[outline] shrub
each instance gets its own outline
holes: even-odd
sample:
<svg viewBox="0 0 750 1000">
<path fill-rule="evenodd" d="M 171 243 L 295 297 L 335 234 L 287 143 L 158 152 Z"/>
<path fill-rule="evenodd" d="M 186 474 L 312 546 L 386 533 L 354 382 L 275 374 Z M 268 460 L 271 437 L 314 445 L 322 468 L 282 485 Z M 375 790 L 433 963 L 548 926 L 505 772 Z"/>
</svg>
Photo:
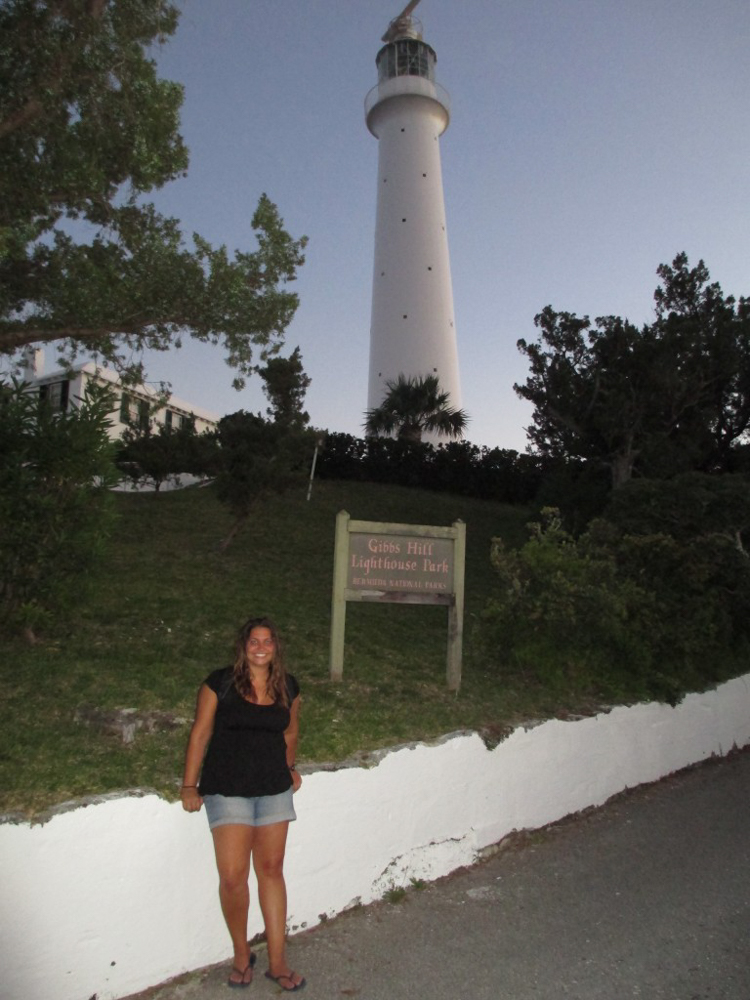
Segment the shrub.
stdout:
<svg viewBox="0 0 750 1000">
<path fill-rule="evenodd" d="M 519 551 L 508 550 L 500 539 L 493 540 L 491 560 L 499 576 L 498 592 L 489 599 L 482 616 L 482 641 L 490 656 L 494 655 L 499 664 L 549 688 L 557 694 L 587 691 L 609 694 L 635 687 L 648 672 L 650 657 L 632 626 L 633 611 L 650 600 L 633 582 L 619 578 L 612 553 L 582 545 L 562 529 L 557 511 L 544 509 L 541 522 L 530 525 L 532 537 Z"/>
<path fill-rule="evenodd" d="M 539 508 L 553 507 L 559 510 L 565 527 L 578 537 L 584 531 L 593 518 L 601 515 L 611 495 L 610 472 L 605 466 L 588 461 L 565 459 L 546 459 L 545 474 L 541 479 L 535 501 Z"/>
<path fill-rule="evenodd" d="M 74 598 L 78 600 L 87 569 L 102 552 L 111 522 L 112 510 L 109 488 L 118 479 L 107 431 L 112 404 L 109 394 L 91 386 L 85 398 L 67 412 L 57 412 L 18 382 L 0 387 L 0 454 L 3 458 L 0 485 L 0 625 L 7 632 L 23 632 L 32 640 L 36 632 L 58 620 Z"/>
<path fill-rule="evenodd" d="M 744 526 L 750 518 L 750 499 L 746 482 L 722 482 L 692 475 L 682 481 L 631 486 L 617 490 L 606 513 L 576 540 L 563 529 L 557 511 L 545 509 L 542 523 L 531 525 L 532 537 L 518 552 L 508 551 L 500 542 L 493 545 L 492 561 L 499 577 L 498 587 L 483 611 L 481 632 L 484 647 L 500 669 L 564 690 L 614 698 L 654 697 L 673 702 L 688 690 L 700 690 L 736 673 L 746 661 L 750 643 L 750 562 L 742 544 Z"/>
<path fill-rule="evenodd" d="M 336 432 L 328 432 L 325 437 L 324 445 L 320 453 L 317 468 L 317 473 L 320 478 L 339 480 L 362 480 L 361 462 L 366 446 L 364 439 L 356 438 L 352 435 Z"/>
<path fill-rule="evenodd" d="M 479 447 L 465 441 L 451 441 L 434 446 L 427 442 L 416 442 L 387 438 L 356 438 L 348 434 L 328 433 L 317 467 L 319 478 L 367 481 L 415 487 L 514 504 L 527 504 L 535 496 L 542 481 L 545 459 L 506 449 Z"/>
<path fill-rule="evenodd" d="M 219 460 L 216 432 L 208 431 L 198 435 L 192 422 L 175 429 L 160 425 L 156 428 L 149 426 L 144 431 L 126 432 L 118 447 L 116 461 L 122 473 L 136 484 L 145 481 L 152 483 L 157 493 L 162 484 L 176 478 L 184 472 L 198 476 L 209 476 L 217 471 Z"/>
</svg>

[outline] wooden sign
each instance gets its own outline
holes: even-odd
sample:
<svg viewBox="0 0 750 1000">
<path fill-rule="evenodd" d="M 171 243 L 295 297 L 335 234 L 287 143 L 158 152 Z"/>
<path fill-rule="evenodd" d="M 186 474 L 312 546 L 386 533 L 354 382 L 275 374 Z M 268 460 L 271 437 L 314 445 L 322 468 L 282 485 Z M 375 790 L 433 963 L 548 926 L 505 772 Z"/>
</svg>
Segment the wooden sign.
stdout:
<svg viewBox="0 0 750 1000">
<path fill-rule="evenodd" d="M 445 605 L 448 609 L 447 681 L 449 689 L 457 691 L 460 687 L 462 647 L 465 549 L 465 524 L 458 520 L 450 527 L 387 523 L 352 520 L 346 510 L 337 514 L 335 547 L 330 659 L 330 675 L 333 680 L 342 680 L 343 671 L 346 601 Z"/>
</svg>

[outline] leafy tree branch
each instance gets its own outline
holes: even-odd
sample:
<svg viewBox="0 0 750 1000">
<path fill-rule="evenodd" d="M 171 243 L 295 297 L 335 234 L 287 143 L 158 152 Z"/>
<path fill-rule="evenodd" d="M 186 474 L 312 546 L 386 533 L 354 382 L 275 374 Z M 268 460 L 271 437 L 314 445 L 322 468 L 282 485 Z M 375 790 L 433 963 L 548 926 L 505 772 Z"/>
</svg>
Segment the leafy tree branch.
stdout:
<svg viewBox="0 0 750 1000">
<path fill-rule="evenodd" d="M 136 378 L 143 376 L 135 357 L 147 348 L 160 350 L 179 345 L 183 336 L 222 346 L 239 388 L 253 369 L 254 348 L 263 360 L 278 351 L 299 299 L 285 288 L 304 261 L 305 239 L 291 238 L 274 204 L 263 194 L 251 220 L 257 248 L 229 254 L 225 246 L 215 248 L 197 234 L 186 240 L 177 221 L 161 215 L 141 196 L 186 172 L 189 157 L 178 128 L 182 86 L 159 78 L 148 47 L 166 41 L 177 27 L 178 10 L 166 0 L 67 0 L 9 0 L 0 7 L 0 353 L 13 354 L 31 342 L 56 343 L 62 362 L 71 362 L 82 349 Z"/>
<path fill-rule="evenodd" d="M 514 390 L 534 404 L 533 423 L 527 434 L 541 455 L 599 461 L 610 468 L 613 487 L 621 486 L 635 474 L 674 474 L 692 469 L 706 471 L 727 469 L 731 456 L 750 426 L 750 301 L 724 296 L 718 283 L 709 284 L 709 272 L 702 261 L 692 269 L 684 252 L 656 271 L 663 282 L 655 292 L 656 320 L 640 328 L 614 315 L 594 320 L 546 307 L 534 320 L 541 333 L 536 344 L 519 339 L 518 348 L 530 361 L 530 376 Z"/>
</svg>

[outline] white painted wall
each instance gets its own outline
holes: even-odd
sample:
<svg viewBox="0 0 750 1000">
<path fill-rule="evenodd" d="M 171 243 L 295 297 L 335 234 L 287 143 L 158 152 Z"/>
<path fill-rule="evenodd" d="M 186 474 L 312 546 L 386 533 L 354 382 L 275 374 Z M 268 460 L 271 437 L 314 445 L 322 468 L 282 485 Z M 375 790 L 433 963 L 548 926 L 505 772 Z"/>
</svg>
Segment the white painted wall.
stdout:
<svg viewBox="0 0 750 1000">
<path fill-rule="evenodd" d="M 294 932 L 345 909 L 355 901 L 371 902 L 392 886 L 407 885 L 410 878 L 434 879 L 475 860 L 478 852 L 516 830 L 537 828 L 605 800 L 624 789 L 654 780 L 696 762 L 750 744 L 750 678 L 750 673 L 703 695 L 691 695 L 675 708 L 654 703 L 619 709 L 576 722 L 552 721 L 516 729 L 503 743 L 489 751 L 477 734 L 456 734 L 434 745 L 419 744 L 382 753 L 371 766 L 308 773 L 295 800 L 299 819 L 291 830 L 286 868 L 290 894 L 290 929 Z M 153 793 L 112 795 L 90 804 L 78 802 L 39 825 L 8 821 L 0 823 L 0 856 L 3 874 L 0 957 L 4 1000 L 87 1000 L 94 994 L 101 1000 L 123 997 L 186 971 L 226 959 L 230 950 L 217 899 L 213 853 L 204 813 L 190 815 Z M 251 936 L 263 928 L 256 904 L 251 910 Z"/>
</svg>

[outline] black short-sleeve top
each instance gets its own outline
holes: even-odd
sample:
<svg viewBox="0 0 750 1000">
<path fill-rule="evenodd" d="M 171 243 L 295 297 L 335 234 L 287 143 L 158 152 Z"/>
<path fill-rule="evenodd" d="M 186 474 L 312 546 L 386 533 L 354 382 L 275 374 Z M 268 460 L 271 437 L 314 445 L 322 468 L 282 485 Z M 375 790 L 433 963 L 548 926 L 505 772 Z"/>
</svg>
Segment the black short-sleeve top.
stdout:
<svg viewBox="0 0 750 1000">
<path fill-rule="evenodd" d="M 204 682 L 217 696 L 218 700 L 212 736 L 205 756 L 199 786 L 200 794 L 251 797 L 279 794 L 287 790 L 292 782 L 286 759 L 286 746 L 284 734 L 290 723 L 290 709 L 280 704 L 260 705 L 249 702 L 239 694 L 233 682 L 231 666 L 212 672 Z M 293 675 L 287 674 L 287 691 L 290 704 L 299 693 L 299 686 Z"/>
</svg>

